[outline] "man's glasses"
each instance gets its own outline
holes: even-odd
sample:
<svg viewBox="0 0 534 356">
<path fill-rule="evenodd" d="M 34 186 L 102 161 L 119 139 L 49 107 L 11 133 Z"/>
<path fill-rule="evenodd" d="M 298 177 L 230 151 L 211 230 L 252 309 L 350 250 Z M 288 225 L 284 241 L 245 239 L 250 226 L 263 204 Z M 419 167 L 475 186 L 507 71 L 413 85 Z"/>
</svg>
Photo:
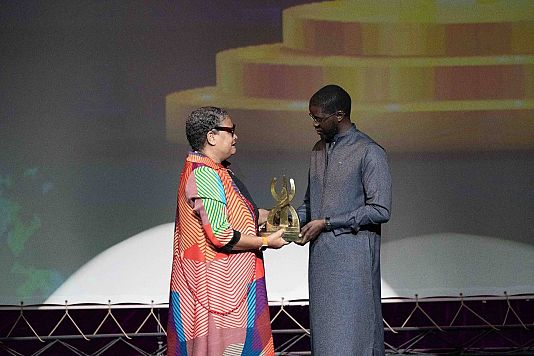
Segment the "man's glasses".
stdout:
<svg viewBox="0 0 534 356">
<path fill-rule="evenodd" d="M 311 113 L 308 114 L 309 116 L 313 121 L 315 123 L 321 124 L 324 121 L 337 114 L 337 112 L 335 112 L 325 117 L 319 117 L 315 116 Z"/>
<path fill-rule="evenodd" d="M 218 126 L 214 127 L 215 130 L 228 132 L 229 133 L 232 135 L 234 135 L 236 127 L 236 126 L 234 123 L 232 127 Z"/>
</svg>

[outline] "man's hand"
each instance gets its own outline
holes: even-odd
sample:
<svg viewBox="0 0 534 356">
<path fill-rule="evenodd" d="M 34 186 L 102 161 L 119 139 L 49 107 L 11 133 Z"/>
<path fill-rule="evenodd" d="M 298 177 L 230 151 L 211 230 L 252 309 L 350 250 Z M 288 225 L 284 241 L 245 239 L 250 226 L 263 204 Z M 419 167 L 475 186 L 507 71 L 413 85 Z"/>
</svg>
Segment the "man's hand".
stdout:
<svg viewBox="0 0 534 356">
<path fill-rule="evenodd" d="M 304 245 L 308 242 L 313 240 L 317 238 L 321 232 L 325 229 L 325 222 L 324 218 L 319 220 L 315 220 L 311 221 L 303 227 L 302 227 L 300 235 L 301 236 L 300 240 L 295 242 L 300 245 Z"/>
</svg>

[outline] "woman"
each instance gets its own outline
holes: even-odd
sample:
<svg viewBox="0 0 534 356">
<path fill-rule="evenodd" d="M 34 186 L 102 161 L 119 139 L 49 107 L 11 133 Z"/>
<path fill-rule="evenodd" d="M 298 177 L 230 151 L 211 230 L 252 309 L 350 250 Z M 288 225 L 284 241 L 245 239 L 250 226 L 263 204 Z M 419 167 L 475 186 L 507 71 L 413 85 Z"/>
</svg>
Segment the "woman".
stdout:
<svg viewBox="0 0 534 356">
<path fill-rule="evenodd" d="M 266 218 L 266 210 L 258 211 L 241 182 L 236 179 L 227 168 L 227 159 L 236 152 L 235 126 L 227 112 L 216 107 L 203 107 L 192 112 L 186 123 L 186 134 L 192 150 L 186 159 L 180 178 L 174 239 L 174 247 L 168 329 L 168 355 L 274 355 L 274 351 L 265 285 L 262 248 L 279 248 L 288 243 L 283 238 L 283 229 L 263 238 L 257 236 L 258 227 Z"/>
</svg>

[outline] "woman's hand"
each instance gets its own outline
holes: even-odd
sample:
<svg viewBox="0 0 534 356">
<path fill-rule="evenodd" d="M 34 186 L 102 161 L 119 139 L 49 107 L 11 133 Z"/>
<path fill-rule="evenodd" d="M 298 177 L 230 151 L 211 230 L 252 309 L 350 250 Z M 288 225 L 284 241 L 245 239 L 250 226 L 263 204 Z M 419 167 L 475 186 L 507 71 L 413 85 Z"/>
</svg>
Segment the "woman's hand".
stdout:
<svg viewBox="0 0 534 356">
<path fill-rule="evenodd" d="M 285 229 L 280 229 L 274 233 L 269 235 L 268 238 L 268 246 L 269 248 L 278 249 L 286 245 L 290 243 L 282 238 L 285 232 Z"/>
</svg>

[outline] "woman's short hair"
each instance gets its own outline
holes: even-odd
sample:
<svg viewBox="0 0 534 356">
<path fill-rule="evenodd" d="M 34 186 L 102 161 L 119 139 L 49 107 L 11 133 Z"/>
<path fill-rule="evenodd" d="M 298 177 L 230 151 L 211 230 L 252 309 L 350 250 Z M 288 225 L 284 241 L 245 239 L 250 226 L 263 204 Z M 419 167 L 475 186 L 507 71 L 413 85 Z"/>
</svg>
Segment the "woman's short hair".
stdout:
<svg viewBox="0 0 534 356">
<path fill-rule="evenodd" d="M 207 133 L 212 130 L 222 122 L 225 118 L 229 116 L 225 110 L 217 107 L 208 106 L 206 107 L 201 107 L 195 110 L 191 113 L 186 121 L 186 133 L 187 139 L 193 151 L 200 151 L 205 145 L 207 138 Z"/>
</svg>

